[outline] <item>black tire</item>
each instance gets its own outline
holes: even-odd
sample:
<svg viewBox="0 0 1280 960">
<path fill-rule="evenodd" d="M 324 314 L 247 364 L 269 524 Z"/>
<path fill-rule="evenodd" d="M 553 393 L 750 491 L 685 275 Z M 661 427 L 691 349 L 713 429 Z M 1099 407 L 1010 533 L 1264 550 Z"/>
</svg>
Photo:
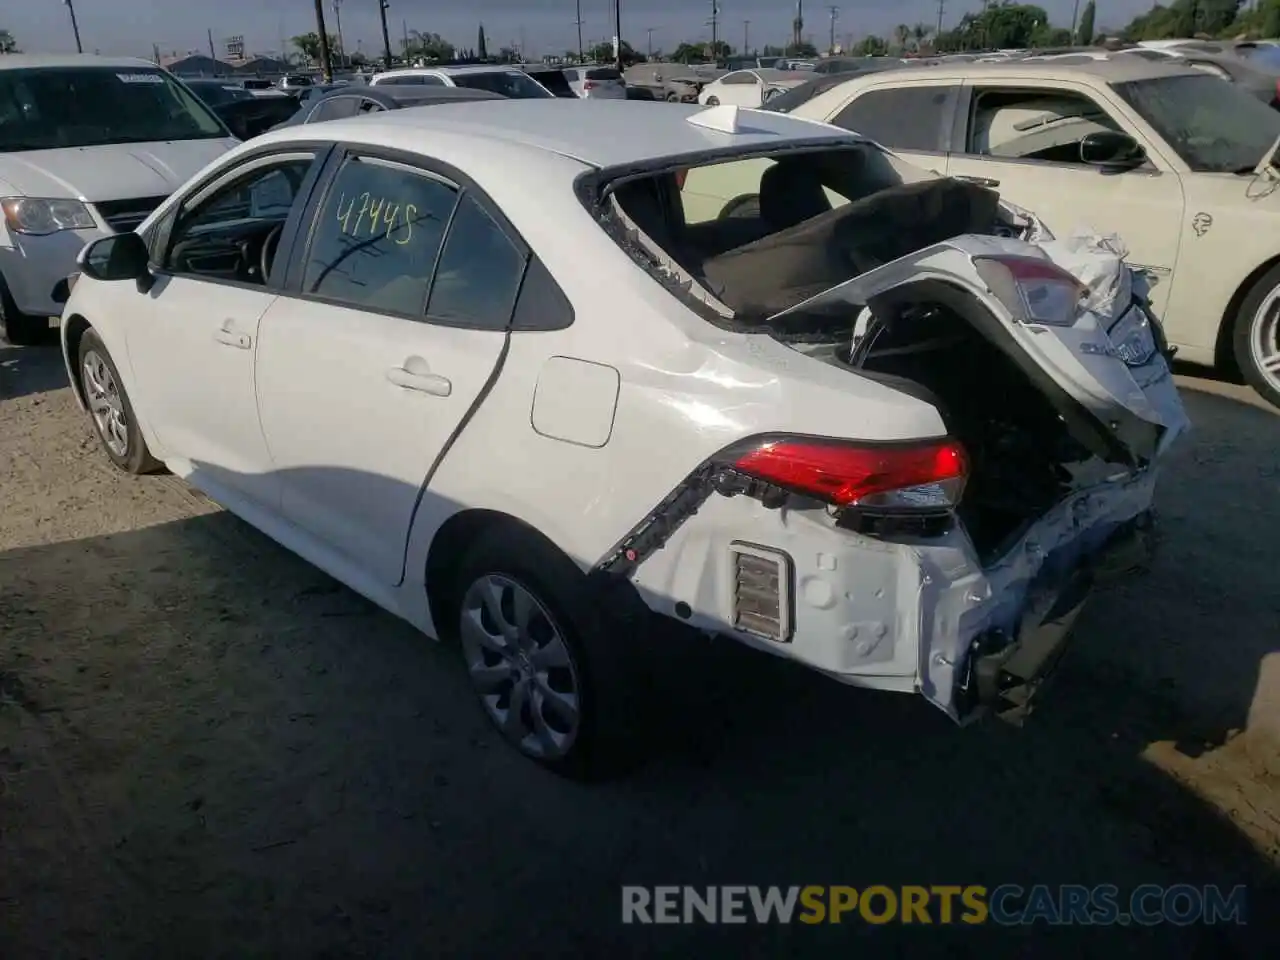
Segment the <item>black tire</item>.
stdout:
<svg viewBox="0 0 1280 960">
<path fill-rule="evenodd" d="M 153 473 L 163 469 L 163 465 L 152 456 L 138 425 L 137 418 L 117 367 L 96 331 L 90 328 L 83 335 L 80 341 L 77 359 L 77 373 L 86 401 L 91 403 L 93 387 L 86 372 L 86 361 L 92 355 L 100 359 L 109 372 L 114 386 L 114 395 L 122 406 L 126 441 L 123 453 L 113 449 L 97 416 L 90 410 L 90 419 L 104 451 L 115 466 L 128 473 L 138 475 Z"/>
<path fill-rule="evenodd" d="M 623 618 L 609 614 L 614 605 L 604 602 L 594 584 L 571 560 L 534 532 L 516 525 L 502 525 L 484 533 L 464 557 L 457 571 L 455 594 L 447 605 L 452 618 L 447 631 L 462 636 L 466 618 L 480 615 L 478 609 L 468 612 L 466 599 L 473 586 L 497 577 L 530 593 L 567 646 L 575 681 L 578 709 L 576 733 L 562 755 L 547 757 L 525 747 L 503 729 L 477 689 L 478 706 L 515 749 L 554 773 L 578 780 L 601 780 L 627 771 L 640 759 L 637 714 L 632 708 L 638 679 L 634 672 L 634 654 L 643 638 L 629 635 L 632 629 Z M 459 644 L 470 683 L 473 663 L 465 637 Z M 491 654 L 490 664 L 507 664 L 499 654 Z M 531 716 L 537 702 L 529 701 L 525 715 Z M 548 711 L 541 713 L 546 724 Z"/>
<path fill-rule="evenodd" d="M 0 277 L 0 338 L 16 346 L 38 345 L 50 338 L 50 328 L 48 318 L 28 315 L 19 311 L 2 277 Z"/>
<path fill-rule="evenodd" d="M 717 97 L 712 96 L 707 98 L 706 105 L 709 106 L 717 106 L 721 104 Z"/>
<path fill-rule="evenodd" d="M 680 102 L 680 95 L 674 92 L 671 92 L 666 94 L 665 98 L 667 102 L 673 103 Z"/>
<path fill-rule="evenodd" d="M 1232 338 L 1232 350 L 1234 359 L 1245 380 L 1257 393 L 1274 406 L 1280 407 L 1280 375 L 1274 374 L 1270 376 L 1263 371 L 1255 358 L 1251 343 L 1256 316 L 1263 304 L 1273 293 L 1280 292 L 1280 264 L 1265 273 L 1254 285 L 1243 301 L 1233 321 Z"/>
</svg>

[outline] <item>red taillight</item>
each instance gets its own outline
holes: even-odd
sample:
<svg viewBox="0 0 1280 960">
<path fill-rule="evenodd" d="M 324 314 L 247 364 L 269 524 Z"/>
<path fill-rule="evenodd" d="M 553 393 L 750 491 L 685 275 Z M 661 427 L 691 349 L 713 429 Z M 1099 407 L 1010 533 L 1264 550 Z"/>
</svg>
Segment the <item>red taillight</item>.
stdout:
<svg viewBox="0 0 1280 960">
<path fill-rule="evenodd" d="M 585 90 L 589 91 L 596 88 L 599 85 L 594 81 L 588 80 L 583 83 L 584 89 Z"/>
<path fill-rule="evenodd" d="M 951 509 L 959 502 L 968 472 L 968 458 L 961 444 L 951 439 L 904 444 L 859 445 L 847 442 L 804 438 L 781 438 L 762 441 L 737 457 L 733 466 L 742 473 L 840 507 L 861 507 L 870 509 L 935 511 Z"/>
<path fill-rule="evenodd" d="M 1017 320 L 1024 322 L 1068 326 L 1075 324 L 1086 289 L 1077 278 L 1048 259 L 1012 255 L 974 258 L 976 271 L 992 292 Z"/>
</svg>

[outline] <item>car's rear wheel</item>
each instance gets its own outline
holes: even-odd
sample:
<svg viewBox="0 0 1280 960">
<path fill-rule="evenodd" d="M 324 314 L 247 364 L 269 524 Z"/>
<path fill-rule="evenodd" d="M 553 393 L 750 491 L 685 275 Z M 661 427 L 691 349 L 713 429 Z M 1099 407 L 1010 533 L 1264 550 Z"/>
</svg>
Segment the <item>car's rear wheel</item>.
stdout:
<svg viewBox="0 0 1280 960">
<path fill-rule="evenodd" d="M 717 106 L 721 104 L 718 98 L 714 96 L 707 97 L 706 104 L 708 106 Z"/>
<path fill-rule="evenodd" d="M 626 652 L 631 638 L 606 628 L 604 605 L 592 597 L 587 577 L 566 557 L 529 530 L 506 525 L 481 538 L 463 560 L 458 578 L 457 629 L 465 665 L 484 712 L 506 739 L 524 755 L 555 772 L 575 778 L 597 778 L 623 769 L 635 756 L 628 699 L 633 677 L 628 676 Z"/>
<path fill-rule="evenodd" d="M 1280 407 L 1280 265 L 1266 273 L 1255 285 L 1243 301 L 1235 319 L 1233 334 L 1234 357 L 1245 379 L 1262 397 L 1275 406 Z"/>
<path fill-rule="evenodd" d="M 29 315 L 19 311 L 2 277 L 0 277 L 0 339 L 8 341 L 12 345 L 21 346 L 38 344 L 48 337 L 50 328 L 48 318 Z"/>
<path fill-rule="evenodd" d="M 91 329 L 86 331 L 80 341 L 78 361 L 79 375 L 84 397 L 96 432 L 110 460 L 120 469 L 133 474 L 143 474 L 157 471 L 162 466 L 151 454 L 138 426 L 137 419 L 117 368 L 98 334 Z"/>
</svg>

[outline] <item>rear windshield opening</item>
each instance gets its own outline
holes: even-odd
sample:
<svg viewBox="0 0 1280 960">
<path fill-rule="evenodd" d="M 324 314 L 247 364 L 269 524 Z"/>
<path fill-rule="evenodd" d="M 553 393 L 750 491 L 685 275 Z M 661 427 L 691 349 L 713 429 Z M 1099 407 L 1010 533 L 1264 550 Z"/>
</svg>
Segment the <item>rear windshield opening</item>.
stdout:
<svg viewBox="0 0 1280 960">
<path fill-rule="evenodd" d="M 999 194 L 974 184 L 938 177 L 893 158 L 871 143 L 732 160 L 690 168 L 682 175 L 664 173 L 621 184 L 613 196 L 619 209 L 661 254 L 661 259 L 733 313 L 732 325 L 755 326 L 821 292 L 911 252 L 964 233 L 991 233 L 998 219 Z M 788 326 L 822 325 L 821 318 L 794 315 Z M 780 335 L 804 332 L 778 329 Z"/>
<path fill-rule="evenodd" d="M 621 74 L 615 68 L 593 68 L 585 72 L 585 79 L 599 81 L 616 81 L 621 79 Z"/>
</svg>

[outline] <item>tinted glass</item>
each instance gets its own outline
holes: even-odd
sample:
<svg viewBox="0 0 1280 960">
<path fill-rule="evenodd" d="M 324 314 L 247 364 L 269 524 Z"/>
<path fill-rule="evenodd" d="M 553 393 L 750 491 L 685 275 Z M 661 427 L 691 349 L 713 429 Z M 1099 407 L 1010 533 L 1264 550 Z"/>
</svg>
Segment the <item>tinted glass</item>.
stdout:
<svg viewBox="0 0 1280 960">
<path fill-rule="evenodd" d="M 836 125 L 858 133 L 892 149 L 928 151 L 942 150 L 944 119 L 948 105 L 955 94 L 954 88 L 929 85 L 870 91 L 858 97 L 830 121 Z"/>
<path fill-rule="evenodd" d="M 836 75 L 821 75 L 816 79 L 805 82 L 766 102 L 762 109 L 772 112 L 788 113 L 822 93 L 848 81 L 848 77 Z"/>
<path fill-rule="evenodd" d="M 427 314 L 429 319 L 446 323 L 471 325 L 504 330 L 510 318 L 524 267 L 524 256 L 473 198 L 464 195 L 455 214 L 447 236 L 431 290 Z"/>
<path fill-rule="evenodd" d="M 614 68 L 595 68 L 587 71 L 587 79 L 596 80 L 621 80 L 621 74 Z"/>
<path fill-rule="evenodd" d="M 495 71 L 489 72 L 455 74 L 451 78 L 456 86 L 474 89 L 483 89 L 512 98 L 549 98 L 553 95 L 525 74 L 517 71 Z"/>
<path fill-rule="evenodd" d="M 352 159 L 343 165 L 319 212 L 303 276 L 303 291 L 358 307 L 419 317 L 423 314 L 429 284 L 446 226 L 458 196 L 456 190 L 440 181 L 376 161 Z"/>
<path fill-rule="evenodd" d="M 1211 76 L 1185 75 L 1114 84 L 1116 92 L 1152 126 L 1193 170 L 1224 172 L 1253 169 L 1280 136 L 1280 113 L 1240 88 Z"/>
<path fill-rule="evenodd" d="M 428 83 L 428 78 L 421 76 L 411 75 L 392 77 L 378 81 L 378 85 L 394 85 L 398 86 L 425 85 Z"/>
<path fill-rule="evenodd" d="M 1272 46 L 1260 46 L 1246 50 L 1249 61 L 1267 70 L 1280 73 L 1280 48 Z"/>
<path fill-rule="evenodd" d="M 229 136 L 225 128 L 202 101 L 162 71 L 152 68 L 74 68 L 0 69 L 0 152 L 80 147 L 108 144 L 219 138 Z"/>
<path fill-rule="evenodd" d="M 335 96 L 322 101 L 316 105 L 310 117 L 308 122 L 317 122 L 345 118 L 355 116 L 360 104 L 360 98 L 355 96 Z"/>
</svg>

